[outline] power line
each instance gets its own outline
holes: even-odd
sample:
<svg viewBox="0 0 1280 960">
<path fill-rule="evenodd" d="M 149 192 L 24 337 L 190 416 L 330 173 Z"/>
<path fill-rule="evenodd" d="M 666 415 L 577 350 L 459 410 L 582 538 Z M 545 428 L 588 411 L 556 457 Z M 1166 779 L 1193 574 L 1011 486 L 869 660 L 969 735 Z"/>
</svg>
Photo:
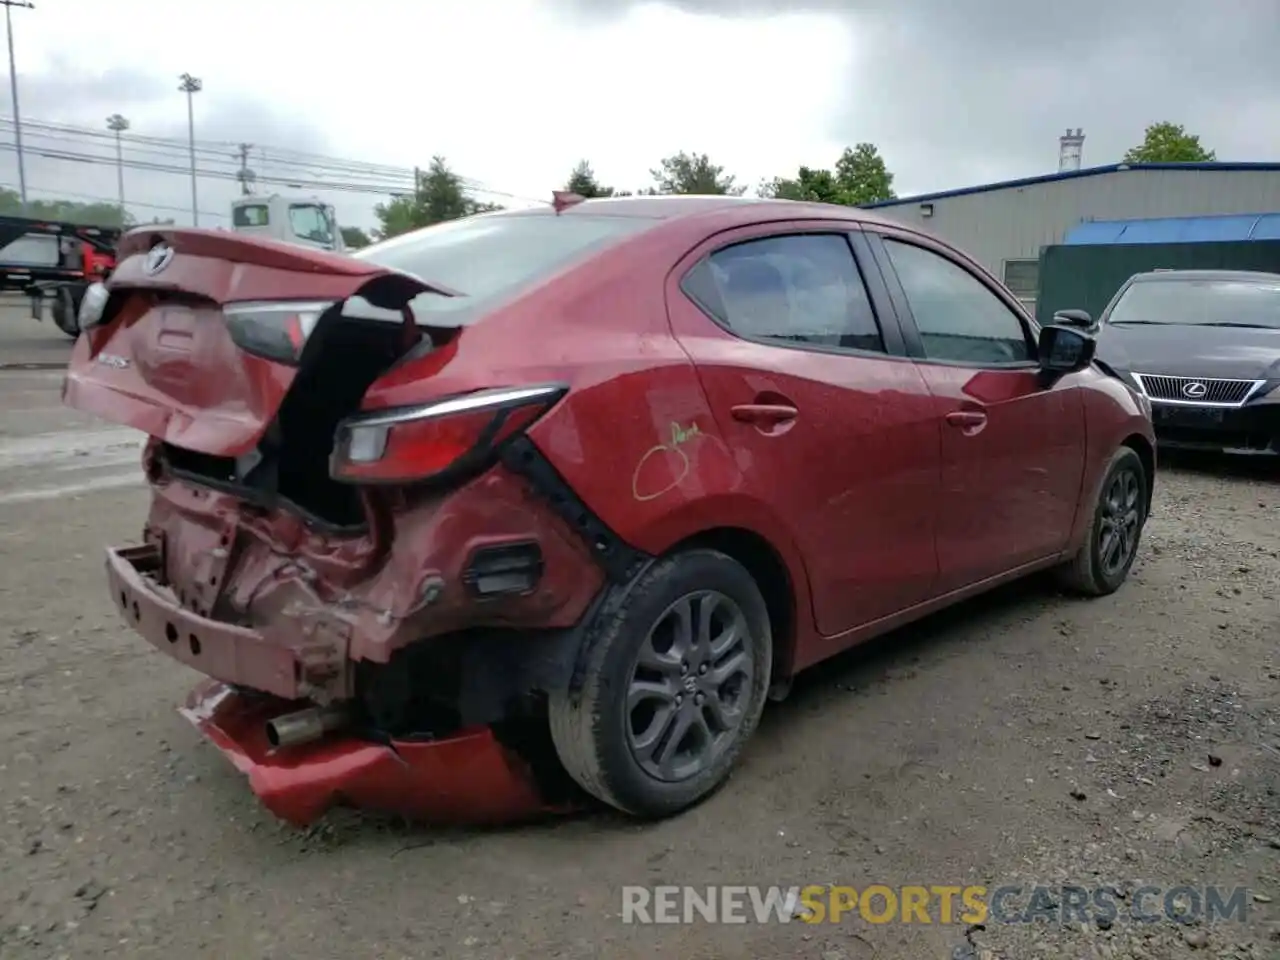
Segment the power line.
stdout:
<svg viewBox="0 0 1280 960">
<path fill-rule="evenodd" d="M 117 202 L 110 198 L 97 195 L 40 188 L 29 188 L 29 192 L 44 194 L 57 199 L 83 200 L 117 206 Z M 127 206 L 169 212 L 189 213 L 189 208 L 184 206 L 176 206 L 135 201 L 130 201 Z M 201 210 L 201 215 L 226 219 L 230 219 L 230 214 L 223 212 L 217 212 Z M 0 189 L 15 189 L 13 185 L 5 183 L 0 183 Z"/>
<path fill-rule="evenodd" d="M 179 149 L 166 149 L 155 147 L 138 147 L 131 145 L 124 149 L 130 154 L 137 154 L 140 158 L 151 157 L 161 160 L 188 160 L 188 152 L 185 148 Z M 86 146 L 86 137 L 57 133 L 49 133 L 42 130 L 32 131 L 27 123 L 23 123 L 24 131 L 28 140 L 34 135 L 38 140 L 77 146 Z M 230 159 L 225 154 L 197 149 L 198 158 L 206 164 L 206 172 L 210 169 L 209 164 L 228 164 Z M 386 184 L 386 192 L 412 189 L 401 181 Z M 270 166 L 286 169 L 293 165 L 280 163 L 268 160 Z M 324 175 L 332 172 L 321 169 L 313 171 L 313 174 Z M 6 125 L 7 121 L 0 119 L 0 129 Z M 95 147 L 103 145 L 93 141 L 91 145 Z M 338 171 L 332 171 L 335 175 L 345 173 Z M 96 153 L 92 156 L 106 156 Z M 406 172 L 405 176 L 412 175 Z"/>
<path fill-rule="evenodd" d="M 345 159 L 284 148 L 264 147 L 261 154 L 264 165 L 305 170 L 312 178 L 328 176 L 353 178 L 363 184 L 356 192 L 383 193 L 412 193 L 414 184 L 412 168 Z M 111 135 L 100 130 L 28 119 L 21 124 L 26 135 L 85 145 L 105 146 Z M 192 144 L 171 138 L 131 134 L 121 136 L 122 142 L 134 153 L 149 153 L 158 158 L 188 158 Z M 215 176 L 221 171 L 208 171 L 208 163 L 226 164 L 240 145 L 229 141 L 195 140 L 195 153 L 206 162 L 205 176 Z M 474 178 L 459 176 L 462 185 L 471 192 L 533 203 L 548 202 L 496 189 Z M 279 174 L 273 179 L 269 176 L 259 176 L 259 181 L 291 185 L 299 178 Z M 310 185 L 312 189 L 343 189 L 324 181 L 313 179 Z M 0 117 L 0 126 L 14 127 L 13 118 Z"/>
<path fill-rule="evenodd" d="M 257 178 L 259 182 L 304 189 L 346 192 L 368 195 L 384 195 L 395 192 L 410 193 L 413 185 L 407 183 L 398 189 L 387 184 L 376 184 L 326 181 L 274 175 L 262 175 Z M 52 160 L 81 163 L 91 165 L 113 165 L 114 160 L 100 155 L 46 148 L 25 147 L 26 151 Z M 170 164 L 132 159 L 125 159 L 122 164 L 129 169 L 177 175 L 191 176 L 190 168 Z M 238 181 L 237 172 L 196 168 L 197 176 L 215 180 Z M 16 144 L 12 142 L 0 142 L 0 150 L 12 152 L 16 150 Z"/>
</svg>

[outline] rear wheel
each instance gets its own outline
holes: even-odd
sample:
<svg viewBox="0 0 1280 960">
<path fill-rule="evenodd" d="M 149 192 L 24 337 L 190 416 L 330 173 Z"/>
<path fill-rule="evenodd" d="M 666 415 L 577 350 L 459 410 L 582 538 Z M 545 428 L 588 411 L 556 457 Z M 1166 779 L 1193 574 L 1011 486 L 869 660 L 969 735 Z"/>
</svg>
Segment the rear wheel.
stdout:
<svg viewBox="0 0 1280 960">
<path fill-rule="evenodd" d="M 1149 510 L 1146 470 L 1138 454 L 1129 447 L 1121 447 L 1113 456 L 1104 475 L 1088 535 L 1079 553 L 1057 571 L 1059 581 L 1066 589 L 1088 596 L 1103 596 L 1115 592 L 1125 581 L 1136 558 L 1141 535 Z"/>
<path fill-rule="evenodd" d="M 563 693 L 550 698 L 550 723 L 556 750 L 567 771 L 588 793 L 621 810 L 640 817 L 666 817 L 700 802 L 723 783 L 758 723 L 769 687 L 773 644 L 765 601 L 750 574 L 732 558 L 716 551 L 699 549 L 660 560 L 625 591 L 625 598 L 595 625 L 583 688 L 578 695 Z"/>
</svg>

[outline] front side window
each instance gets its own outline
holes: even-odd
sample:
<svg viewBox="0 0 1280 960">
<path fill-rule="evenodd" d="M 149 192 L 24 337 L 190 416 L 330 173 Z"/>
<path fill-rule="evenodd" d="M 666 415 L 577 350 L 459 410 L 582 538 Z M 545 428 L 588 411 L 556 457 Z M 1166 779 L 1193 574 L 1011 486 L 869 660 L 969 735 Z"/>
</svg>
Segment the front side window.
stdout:
<svg viewBox="0 0 1280 960">
<path fill-rule="evenodd" d="M 1140 280 L 1130 285 L 1117 301 L 1105 321 L 1111 324 L 1207 325 L 1257 327 L 1280 329 L 1280 275 L 1274 281 L 1249 279 L 1174 279 Z"/>
<path fill-rule="evenodd" d="M 686 293 L 734 333 L 749 338 L 837 348 L 884 352 L 884 345 L 871 302 L 846 236 L 839 234 L 798 234 L 747 241 L 722 249 L 699 263 L 682 282 Z"/>
<path fill-rule="evenodd" d="M 977 365 L 996 365 L 1027 362 L 1034 358 L 1023 322 L 991 289 L 970 272 L 948 258 L 919 246 L 886 238 L 884 245 L 902 287 L 928 359 Z"/>
<path fill-rule="evenodd" d="M 328 245 L 334 243 L 332 224 L 324 207 L 313 204 L 294 204 L 289 207 L 290 226 L 294 235 L 301 239 Z"/>
</svg>

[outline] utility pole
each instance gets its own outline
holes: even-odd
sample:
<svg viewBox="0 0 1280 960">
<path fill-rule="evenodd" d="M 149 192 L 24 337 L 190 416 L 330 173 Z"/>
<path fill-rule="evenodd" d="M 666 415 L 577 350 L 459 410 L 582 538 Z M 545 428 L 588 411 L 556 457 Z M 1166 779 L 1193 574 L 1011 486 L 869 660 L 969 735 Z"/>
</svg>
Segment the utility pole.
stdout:
<svg viewBox="0 0 1280 960">
<path fill-rule="evenodd" d="M 178 90 L 187 94 L 191 184 L 193 225 L 198 227 L 197 179 L 194 128 L 193 99 L 194 94 L 202 91 L 202 81 L 188 73 L 180 75 L 181 84 Z"/>
<path fill-rule="evenodd" d="M 254 174 L 248 165 L 248 156 L 253 145 L 248 143 L 240 143 L 238 154 L 234 155 L 240 159 L 240 168 L 236 175 L 241 185 L 242 195 L 247 196 L 252 192 L 250 185 L 254 178 Z"/>
<path fill-rule="evenodd" d="M 21 203 L 25 213 L 27 204 L 27 193 L 19 105 L 19 99 L 12 23 L 11 18 L 11 8 L 15 6 L 28 9 L 34 9 L 34 4 L 25 0 L 0 0 L 5 8 L 13 113 L 14 111 L 15 137 Z"/>
<path fill-rule="evenodd" d="M 123 173 L 122 148 L 121 134 L 130 128 L 129 120 L 117 112 L 106 119 L 107 128 L 115 133 L 115 139 L 118 181 L 118 200 L 123 218 L 125 210 L 125 195 Z"/>
</svg>

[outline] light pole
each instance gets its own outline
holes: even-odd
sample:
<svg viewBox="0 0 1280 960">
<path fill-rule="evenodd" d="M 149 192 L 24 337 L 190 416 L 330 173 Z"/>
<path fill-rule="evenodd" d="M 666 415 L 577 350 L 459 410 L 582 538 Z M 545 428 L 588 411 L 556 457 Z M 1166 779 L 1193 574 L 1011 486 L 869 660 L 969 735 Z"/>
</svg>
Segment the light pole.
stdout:
<svg viewBox="0 0 1280 960">
<path fill-rule="evenodd" d="M 180 75 L 181 84 L 178 90 L 187 93 L 191 183 L 193 225 L 198 227 L 197 184 L 193 105 L 193 95 L 202 90 L 202 81 L 188 73 Z"/>
<path fill-rule="evenodd" d="M 121 136 L 123 132 L 129 129 L 130 125 L 128 119 L 117 113 L 107 118 L 106 122 L 108 129 L 114 132 L 115 136 L 118 182 L 118 197 L 122 218 L 125 210 L 125 199 Z"/>
<path fill-rule="evenodd" d="M 12 100 L 14 114 L 15 138 L 21 203 L 25 213 L 27 202 L 27 196 L 19 105 L 19 101 L 13 33 L 11 18 L 11 8 L 15 6 L 34 10 L 34 4 L 25 0 L 0 0 L 5 7 Z"/>
</svg>

